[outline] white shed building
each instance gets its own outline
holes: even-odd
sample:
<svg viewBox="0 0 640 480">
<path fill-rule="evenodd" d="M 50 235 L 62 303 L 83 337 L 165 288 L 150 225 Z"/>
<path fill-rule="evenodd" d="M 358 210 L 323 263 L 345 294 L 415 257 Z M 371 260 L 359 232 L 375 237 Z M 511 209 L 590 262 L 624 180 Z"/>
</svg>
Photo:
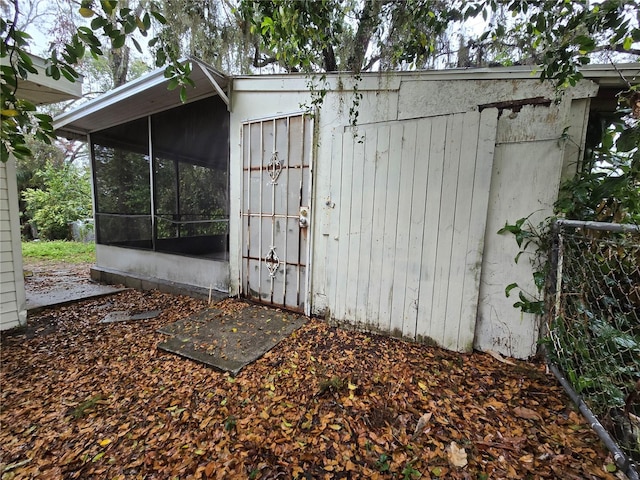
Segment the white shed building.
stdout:
<svg viewBox="0 0 640 480">
<path fill-rule="evenodd" d="M 552 86 L 538 81 L 526 67 L 364 74 L 356 86 L 359 97 L 357 126 L 352 126 L 348 115 L 354 99 L 353 78 L 347 74 L 327 74 L 325 101 L 310 115 L 306 113 L 312 100 L 305 75 L 278 75 L 228 78 L 194 59 L 194 88 L 185 106 L 165 86 L 160 70 L 104 95 L 56 119 L 58 134 L 88 138 L 92 145 L 97 241 L 95 278 L 124 280 L 141 287 L 169 281 L 197 290 L 216 289 L 361 328 L 443 346 L 457 351 L 492 350 L 524 359 L 536 353 L 539 321 L 514 309 L 503 291 L 510 282 L 531 285 L 531 267 L 527 262 L 513 263 L 518 248 L 512 238 L 495 233 L 506 223 L 533 213 L 533 223 L 551 214 L 561 180 L 575 173 L 584 146 L 590 111 L 612 108 L 612 92 L 621 87 L 620 75 L 612 66 L 592 66 L 584 70 L 585 79 L 558 98 Z M 619 65 L 629 79 L 638 73 L 638 65 Z"/>
<path fill-rule="evenodd" d="M 12 155 L 6 163 L 0 162 L 0 330 L 5 330 L 26 324 L 27 314 L 22 257 L 19 210 L 19 202 L 16 173 L 16 160 Z M 82 81 L 72 83 L 63 78 L 57 81 L 45 75 L 45 61 L 39 57 L 31 56 L 34 67 L 38 70 L 38 74 L 30 75 L 28 80 L 19 82 L 18 89 L 16 93 L 17 98 L 25 99 L 37 105 L 54 103 L 81 97 L 82 91 Z"/>
</svg>

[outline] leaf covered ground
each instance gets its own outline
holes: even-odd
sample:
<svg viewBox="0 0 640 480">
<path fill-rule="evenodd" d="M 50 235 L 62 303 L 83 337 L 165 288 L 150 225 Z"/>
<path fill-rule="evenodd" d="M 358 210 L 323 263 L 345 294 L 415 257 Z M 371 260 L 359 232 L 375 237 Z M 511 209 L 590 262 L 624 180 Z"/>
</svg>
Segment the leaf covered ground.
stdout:
<svg viewBox="0 0 640 480">
<path fill-rule="evenodd" d="M 485 354 L 462 355 L 380 336 L 339 329 L 313 319 L 256 362 L 245 368 L 236 378 L 155 348 L 164 337 L 155 330 L 204 308 L 207 302 L 155 292 L 126 291 L 116 295 L 48 310 L 30 318 L 28 329 L 3 336 L 1 354 L 0 466 L 4 478 L 127 479 L 245 478 L 262 479 L 285 478 L 516 479 L 560 478 L 565 479 L 614 478 L 610 455 L 574 408 L 553 377 L 545 373 L 544 366 L 523 362 L 508 366 Z M 162 309 L 156 319 L 127 323 L 98 324 L 105 315 L 114 310 L 143 311 Z M 238 309 L 236 301 L 226 299 L 221 308 Z"/>
</svg>

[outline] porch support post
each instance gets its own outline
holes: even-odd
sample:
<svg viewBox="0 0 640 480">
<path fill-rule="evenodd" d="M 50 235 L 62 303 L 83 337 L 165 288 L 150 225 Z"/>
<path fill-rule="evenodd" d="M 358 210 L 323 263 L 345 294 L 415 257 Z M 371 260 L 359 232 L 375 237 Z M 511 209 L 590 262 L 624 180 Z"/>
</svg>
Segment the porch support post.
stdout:
<svg viewBox="0 0 640 480">
<path fill-rule="evenodd" d="M 157 234 L 157 227 L 155 215 L 156 206 L 155 189 L 154 159 L 153 150 L 151 116 L 147 116 L 148 124 L 148 147 L 150 176 L 149 179 L 150 183 L 151 217 L 152 245 L 153 252 L 156 250 Z"/>
</svg>

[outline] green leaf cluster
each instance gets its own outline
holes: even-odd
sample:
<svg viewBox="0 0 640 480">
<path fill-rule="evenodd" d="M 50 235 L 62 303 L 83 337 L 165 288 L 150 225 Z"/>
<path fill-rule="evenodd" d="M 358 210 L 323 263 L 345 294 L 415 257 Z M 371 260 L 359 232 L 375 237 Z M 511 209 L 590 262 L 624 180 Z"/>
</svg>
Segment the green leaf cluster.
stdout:
<svg viewBox="0 0 640 480">
<path fill-rule="evenodd" d="M 478 43 L 487 46 L 491 40 L 504 37 L 508 30 L 521 32 L 530 43 L 536 64 L 540 65 L 540 79 L 553 81 L 559 86 L 573 86 L 583 77 L 580 71 L 580 67 L 591 62 L 591 54 L 598 51 L 630 53 L 639 54 L 632 49 L 634 42 L 640 41 L 640 30 L 637 25 L 638 1 L 608 0 L 597 2 L 585 0 L 567 0 L 563 1 L 547 0 L 540 1 L 518 0 L 503 2 L 496 0 L 473 0 L 464 3 L 462 10 L 466 19 L 477 18 L 480 13 L 486 20 L 490 14 L 506 9 L 512 18 L 508 21 L 512 27 L 506 27 L 504 23 L 498 22 L 479 37 Z"/>
<path fill-rule="evenodd" d="M 612 116 L 592 119 L 591 139 L 588 143 L 582 167 L 576 175 L 561 186 L 559 197 L 555 205 L 556 212 L 570 219 L 608 222 L 640 224 L 640 121 L 628 106 L 625 94 L 633 99 L 638 98 L 638 93 L 633 88 L 621 96 L 623 102 L 620 109 Z M 599 136 L 595 130 L 600 129 Z"/>
<path fill-rule="evenodd" d="M 1 111 L 2 133 L 0 160 L 5 163 L 11 154 L 21 160 L 32 154 L 25 136 L 31 134 L 48 143 L 55 137 L 50 116 L 36 113 L 35 106 L 21 97 L 19 84 L 38 72 L 28 51 L 31 36 L 18 28 L 13 19 L 3 17 L 0 21 L 0 61 L 2 107 Z M 148 3 L 148 10 L 141 15 L 129 8 L 118 8 L 118 2 L 105 0 L 98 2 L 91 0 L 82 0 L 79 10 L 80 15 L 90 21 L 89 26 L 80 26 L 65 45 L 51 50 L 46 60 L 45 74 L 56 80 L 63 78 L 71 82 L 77 81 L 81 77 L 75 68 L 88 52 L 95 58 L 103 56 L 105 47 L 99 36 L 106 38 L 110 49 L 120 49 L 129 38 L 137 50 L 142 53 L 142 47 L 132 34 L 136 32 L 147 37 L 154 21 L 161 24 L 167 21 L 160 12 L 160 7 L 154 2 Z M 158 38 L 154 37 L 148 41 L 149 47 L 156 47 L 156 65 L 162 66 L 168 63 L 172 64 L 171 78 L 176 77 L 181 85 L 189 85 L 188 68 L 179 64 L 177 56 L 166 52 L 166 45 L 158 45 Z M 185 94 L 181 91 L 183 99 Z"/>
<path fill-rule="evenodd" d="M 23 196 L 28 213 L 36 224 L 42 238 L 50 240 L 59 239 L 67 239 L 69 235 L 68 223 L 80 219 L 90 217 L 92 213 L 90 180 L 88 171 L 80 171 L 72 165 L 54 166 L 50 162 L 39 175 L 42 188 L 29 188 L 24 191 Z"/>
</svg>

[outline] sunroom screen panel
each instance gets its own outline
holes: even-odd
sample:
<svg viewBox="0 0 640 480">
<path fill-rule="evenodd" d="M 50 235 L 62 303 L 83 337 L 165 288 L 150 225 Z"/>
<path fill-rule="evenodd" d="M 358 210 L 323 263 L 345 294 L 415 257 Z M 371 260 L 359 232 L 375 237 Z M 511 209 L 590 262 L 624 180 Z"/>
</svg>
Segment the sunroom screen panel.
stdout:
<svg viewBox="0 0 640 480">
<path fill-rule="evenodd" d="M 101 244 L 118 245 L 142 248 L 152 248 L 151 198 L 147 119 L 141 119 L 93 134 L 91 138 L 92 142 L 95 191 L 97 242 Z"/>
</svg>

